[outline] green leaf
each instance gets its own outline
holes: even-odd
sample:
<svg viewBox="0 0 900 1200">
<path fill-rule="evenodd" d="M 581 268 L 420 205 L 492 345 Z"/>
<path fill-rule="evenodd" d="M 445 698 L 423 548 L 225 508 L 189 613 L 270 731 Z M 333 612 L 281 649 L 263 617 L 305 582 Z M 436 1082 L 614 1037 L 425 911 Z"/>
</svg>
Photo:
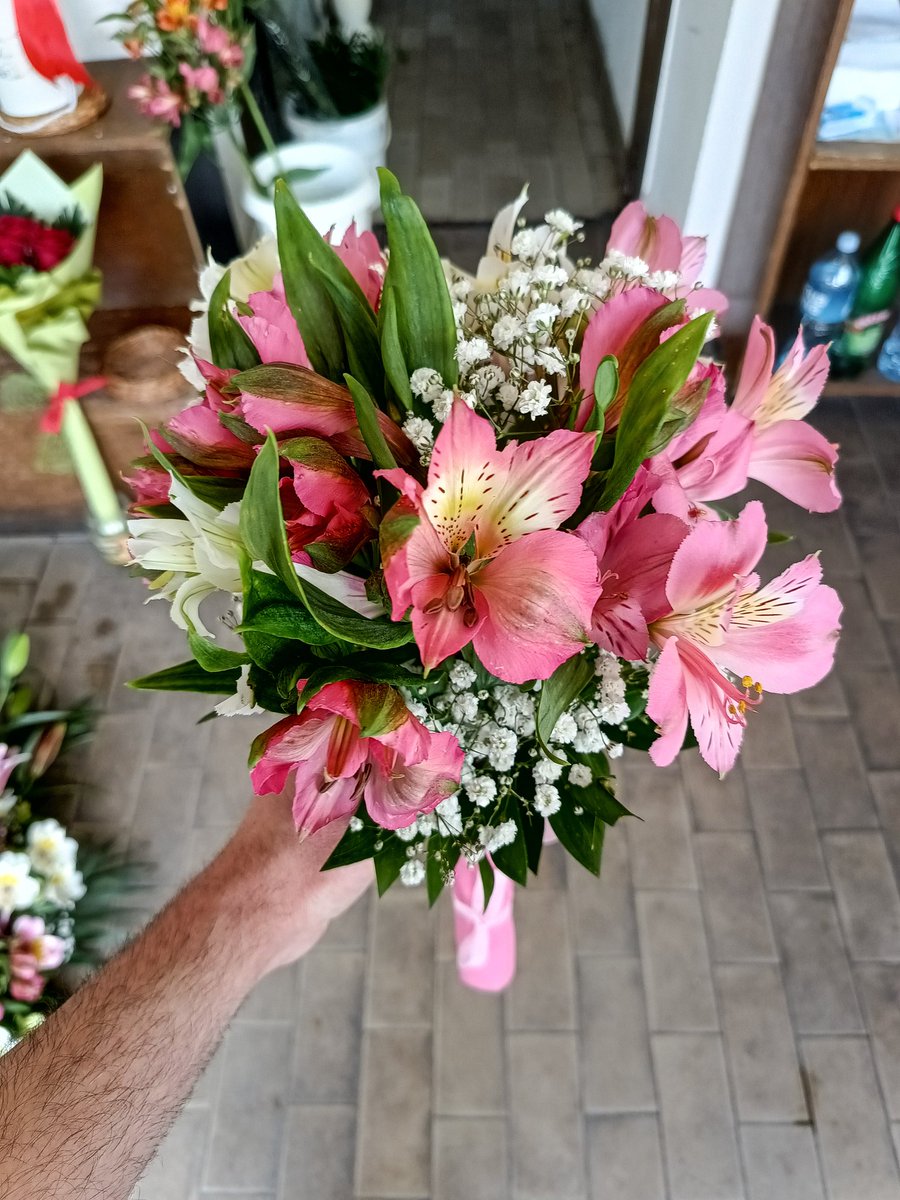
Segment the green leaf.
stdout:
<svg viewBox="0 0 900 1200">
<path fill-rule="evenodd" d="M 235 413 L 228 413 L 220 411 L 218 415 L 218 420 L 227 430 L 246 443 L 252 445 L 260 445 L 264 440 L 264 436 L 251 426 L 241 417 Z"/>
<path fill-rule="evenodd" d="M 231 282 L 230 270 L 226 270 L 213 292 L 208 309 L 208 329 L 213 364 L 220 368 L 248 369 L 259 364 L 260 358 L 254 346 L 231 312 L 229 307 Z"/>
<path fill-rule="evenodd" d="M 396 395 L 407 410 L 412 410 L 413 400 L 410 379 L 400 341 L 397 319 L 396 303 L 391 292 L 385 292 L 382 297 L 379 313 L 379 325 L 382 360 L 387 378 Z"/>
<path fill-rule="evenodd" d="M 358 289 L 354 293 L 331 272 L 326 272 L 318 267 L 323 286 L 330 297 L 341 326 L 350 374 L 362 381 L 363 386 L 373 395 L 383 395 L 384 371 L 382 363 L 377 324 L 373 311 Z"/>
<path fill-rule="evenodd" d="M 601 818 L 586 810 L 578 816 L 567 803 L 558 812 L 549 818 L 550 825 L 565 849 L 580 863 L 595 875 L 599 876 L 605 826 Z"/>
<path fill-rule="evenodd" d="M 594 378 L 594 395 L 595 403 L 585 427 L 585 432 L 603 432 L 605 414 L 616 398 L 619 386 L 618 363 L 613 355 L 606 355 L 599 364 Z"/>
<path fill-rule="evenodd" d="M 523 808 L 515 797 L 509 796 L 500 807 L 499 820 L 503 821 L 511 819 L 516 822 L 517 831 L 515 841 L 490 853 L 495 866 L 521 886 L 526 886 L 528 870 L 528 854 L 523 829 Z"/>
<path fill-rule="evenodd" d="M 683 386 L 703 347 L 714 314 L 708 312 L 683 326 L 654 350 L 638 367 L 631 382 L 617 432 L 613 465 L 607 477 L 600 501 L 601 510 L 607 510 L 624 493 L 639 467 L 653 448 L 668 412 L 671 400 Z"/>
<path fill-rule="evenodd" d="M 360 807 L 357 815 L 364 821 L 362 828 L 354 831 L 348 827 L 343 837 L 323 866 L 324 871 L 366 860 L 375 856 L 375 843 L 383 836 L 381 830 L 371 820 L 363 807 Z"/>
<path fill-rule="evenodd" d="M 623 817 L 633 815 L 616 797 L 608 785 L 596 777 L 592 784 L 585 788 L 572 788 L 568 793 L 574 805 L 583 807 L 586 812 L 591 812 L 606 824 L 612 826 Z"/>
<path fill-rule="evenodd" d="M 270 638 L 304 642 L 310 645 L 324 645 L 332 640 L 331 635 L 318 624 L 297 596 L 276 577 L 250 568 L 249 563 L 243 574 L 244 605 L 242 623 L 237 630 L 244 638 L 249 650 L 248 636 L 252 633 L 269 635 Z M 250 651 L 255 661 L 260 660 Z M 267 648 L 261 645 L 264 654 Z"/>
<path fill-rule="evenodd" d="M 794 535 L 781 531 L 773 530 L 769 530 L 767 536 L 767 543 L 771 545 L 785 544 L 795 540 Z"/>
<path fill-rule="evenodd" d="M 418 368 L 429 367 L 439 372 L 448 388 L 457 382 L 458 369 L 455 355 L 457 336 L 450 295 L 439 256 L 425 221 L 412 198 L 402 193 L 397 179 L 386 169 L 378 168 L 381 187 L 381 205 L 387 231 L 390 254 L 384 288 L 395 304 L 398 336 L 407 378 Z"/>
<path fill-rule="evenodd" d="M 384 832 L 382 849 L 375 852 L 374 858 L 377 890 L 379 897 L 383 896 L 388 889 L 396 880 L 405 861 L 407 861 L 406 846 L 401 840 L 391 833 Z"/>
<path fill-rule="evenodd" d="M 552 733 L 558 719 L 582 692 L 594 675 L 594 663 L 583 654 L 577 654 L 559 666 L 551 677 L 543 682 L 538 702 L 536 718 L 536 735 L 545 753 L 556 761 L 560 761 L 548 748 Z"/>
<path fill-rule="evenodd" d="M 241 666 L 249 662 L 249 656 L 217 645 L 216 643 L 189 630 L 188 635 L 188 640 L 192 654 L 199 665 L 206 671 L 211 673 L 226 671 L 236 668 L 240 670 Z"/>
<path fill-rule="evenodd" d="M 375 466 L 380 469 L 394 469 L 397 465 L 378 422 L 378 412 L 371 396 L 364 386 L 347 373 L 344 378 L 352 397 L 361 435 L 371 455 Z"/>
<path fill-rule="evenodd" d="M 495 873 L 486 857 L 479 862 L 479 868 L 482 882 L 484 911 L 486 910 L 491 898 L 493 892 L 495 880 Z"/>
<path fill-rule="evenodd" d="M 193 475 L 181 471 L 152 440 L 145 424 L 139 420 L 145 442 L 153 459 L 167 472 L 198 499 L 220 510 L 230 503 L 241 499 L 244 493 L 244 482 L 212 476 Z"/>
<path fill-rule="evenodd" d="M 239 671 L 237 667 L 225 671 L 211 672 L 206 670 L 193 659 L 138 678 L 128 682 L 127 687 L 139 690 L 183 691 L 227 695 L 231 695 L 235 692 Z"/>
<path fill-rule="evenodd" d="M 274 197 L 279 255 L 287 300 L 296 321 L 311 363 L 317 372 L 335 381 L 339 380 L 348 366 L 341 320 L 324 279 L 334 280 L 362 306 L 368 304 L 358 284 L 332 248 L 310 222 L 285 183 L 280 180 L 275 183 Z"/>
</svg>

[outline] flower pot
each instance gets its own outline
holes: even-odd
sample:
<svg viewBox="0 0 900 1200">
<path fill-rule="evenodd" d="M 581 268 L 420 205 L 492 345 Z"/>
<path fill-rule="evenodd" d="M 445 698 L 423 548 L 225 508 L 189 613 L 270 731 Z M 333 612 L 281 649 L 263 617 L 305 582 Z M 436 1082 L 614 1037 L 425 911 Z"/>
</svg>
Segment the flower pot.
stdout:
<svg viewBox="0 0 900 1200">
<path fill-rule="evenodd" d="M 369 230 L 379 202 L 377 177 L 363 158 L 345 146 L 324 142 L 303 142 L 280 146 L 276 155 L 266 154 L 253 161 L 253 170 L 260 182 L 267 188 L 283 170 L 287 175 L 290 189 L 313 225 L 323 234 L 334 228 L 337 237 L 342 235 L 354 220 L 359 231 Z M 274 205 L 271 194 L 261 195 L 249 180 L 244 185 L 241 198 L 242 206 L 263 234 L 276 232 Z M 290 172 L 303 169 L 319 170 L 318 174 L 308 178 L 290 179 Z"/>
<path fill-rule="evenodd" d="M 314 118 L 298 114 L 293 107 L 293 103 L 289 98 L 285 105 L 283 114 L 284 120 L 292 136 L 301 142 L 326 141 L 346 146 L 362 156 L 370 165 L 372 169 L 385 165 L 387 149 L 391 138 L 391 125 L 386 101 L 382 101 L 369 110 L 350 117 L 336 118 Z"/>
</svg>

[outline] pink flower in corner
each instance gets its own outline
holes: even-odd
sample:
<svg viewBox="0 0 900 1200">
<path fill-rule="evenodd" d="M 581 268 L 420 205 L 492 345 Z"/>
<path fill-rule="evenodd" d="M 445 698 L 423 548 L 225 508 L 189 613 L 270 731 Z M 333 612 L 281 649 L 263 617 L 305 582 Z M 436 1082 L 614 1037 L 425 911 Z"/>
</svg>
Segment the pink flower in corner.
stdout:
<svg viewBox="0 0 900 1200">
<path fill-rule="evenodd" d="M 830 512 L 840 506 L 841 498 L 834 476 L 838 448 L 802 419 L 814 408 L 826 381 L 828 372 L 827 346 L 817 346 L 805 354 L 800 333 L 780 368 L 772 374 L 775 351 L 774 331 L 756 316 L 752 326 L 732 411 L 752 423 L 752 446 L 749 465 L 749 476 L 766 484 L 797 504 L 814 512 Z"/>
<path fill-rule="evenodd" d="M 181 123 L 181 114 L 184 104 L 182 97 L 170 89 L 167 83 L 162 80 L 152 78 L 150 75 L 144 75 L 139 82 L 128 89 L 128 97 L 135 101 L 139 109 L 144 115 L 163 120 L 177 128 Z"/>
<path fill-rule="evenodd" d="M 10 993 L 15 1000 L 34 1001 L 42 994 L 46 981 L 42 973 L 57 969 L 66 959 L 66 943 L 62 938 L 46 932 L 45 920 L 36 916 L 22 915 L 13 922 L 9 946 L 9 957 L 11 973 Z"/>
<path fill-rule="evenodd" d="M 194 67 L 182 61 L 178 68 L 187 88 L 192 90 L 207 98 L 211 104 L 221 104 L 224 100 L 224 93 L 219 84 L 219 76 L 217 70 L 209 65 Z"/>
<path fill-rule="evenodd" d="M 333 243 L 333 230 L 326 238 L 358 284 L 373 310 L 377 312 L 383 286 L 386 264 L 384 256 L 376 238 L 369 230 L 358 234 L 354 221 L 347 229 L 340 243 Z"/>
<path fill-rule="evenodd" d="M 253 748 L 252 784 L 257 795 L 281 792 L 294 774 L 293 817 L 302 838 L 334 821 L 354 813 L 362 797 L 372 819 L 385 828 L 396 829 L 410 824 L 419 813 L 429 812 L 458 788 L 464 756 L 456 738 L 450 733 L 430 733 L 408 710 L 398 693 L 386 685 L 355 681 L 330 683 L 309 700 L 299 715 L 287 717 L 257 738 Z"/>
<path fill-rule="evenodd" d="M 282 275 L 278 273 L 275 278 L 271 291 L 251 293 L 247 302 L 252 311 L 252 315 L 237 314 L 236 318 L 259 354 L 262 363 L 274 363 L 278 362 L 312 368 L 301 336 L 285 295 Z"/>
<path fill-rule="evenodd" d="M 763 588 L 754 570 L 766 547 L 767 529 L 762 504 L 751 501 L 735 521 L 703 522 L 694 527 L 674 554 L 666 582 L 668 612 L 650 623 L 650 638 L 662 650 L 651 674 L 647 711 L 662 733 L 650 750 L 651 759 L 661 767 L 673 761 L 682 745 L 689 719 L 705 762 L 722 774 L 735 762 L 744 731 L 747 707 L 758 702 L 765 691 L 792 693 L 819 683 L 832 666 L 840 625 L 841 603 L 834 590 L 821 584 L 821 566 L 815 554 L 793 565 Z"/>
<path fill-rule="evenodd" d="M 197 23 L 197 36 L 201 50 L 205 53 L 217 57 L 222 66 L 227 68 L 238 67 L 244 63 L 244 52 L 241 46 L 233 40 L 227 30 L 221 26 L 213 25 L 205 16 L 201 16 Z"/>
<path fill-rule="evenodd" d="M 595 555 L 581 538 L 557 529 L 576 509 L 592 458 L 595 436 L 563 430 L 498 451 L 492 424 L 457 400 L 435 443 L 425 488 L 401 469 L 382 472 L 403 494 L 384 519 L 381 530 L 385 579 L 393 604 L 393 619 L 400 620 L 411 607 L 413 628 L 425 667 L 432 667 L 470 643 L 489 672 L 510 683 L 546 678 L 585 644 L 594 604 L 600 593 Z"/>
</svg>

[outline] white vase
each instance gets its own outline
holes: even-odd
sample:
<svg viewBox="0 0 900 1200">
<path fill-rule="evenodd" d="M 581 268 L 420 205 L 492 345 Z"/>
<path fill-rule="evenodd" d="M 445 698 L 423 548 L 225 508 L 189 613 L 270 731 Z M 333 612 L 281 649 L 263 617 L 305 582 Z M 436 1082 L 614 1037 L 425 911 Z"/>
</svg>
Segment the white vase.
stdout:
<svg viewBox="0 0 900 1200">
<path fill-rule="evenodd" d="M 55 80 L 47 79 L 35 70 L 25 54 L 17 27 L 12 0 L 0 0 L 0 115 L 16 119 L 15 131 L 20 132 L 36 131 L 51 120 L 74 110 L 80 89 L 69 77 L 61 76 Z M 5 127 L 1 116 L 0 127 Z"/>
<path fill-rule="evenodd" d="M 326 141 L 346 146 L 362 156 L 370 165 L 372 169 L 386 165 L 386 156 L 391 136 L 391 126 L 387 102 L 383 100 L 371 108 L 354 116 L 338 118 L 314 118 L 298 114 L 289 98 L 284 107 L 283 117 L 292 137 L 300 141 Z"/>
<path fill-rule="evenodd" d="M 333 228 L 339 238 L 354 220 L 359 231 L 369 230 L 379 203 L 377 177 L 361 156 L 345 146 L 324 142 L 304 142 L 279 145 L 277 155 L 266 154 L 254 160 L 253 169 L 260 182 L 267 187 L 283 171 L 288 173 L 295 169 L 314 169 L 320 173 L 306 179 L 288 179 L 290 189 L 313 225 L 324 234 Z M 241 199 L 245 212 L 251 217 L 262 234 L 276 232 L 274 204 L 270 195 L 260 195 L 249 180 L 244 185 Z"/>
</svg>

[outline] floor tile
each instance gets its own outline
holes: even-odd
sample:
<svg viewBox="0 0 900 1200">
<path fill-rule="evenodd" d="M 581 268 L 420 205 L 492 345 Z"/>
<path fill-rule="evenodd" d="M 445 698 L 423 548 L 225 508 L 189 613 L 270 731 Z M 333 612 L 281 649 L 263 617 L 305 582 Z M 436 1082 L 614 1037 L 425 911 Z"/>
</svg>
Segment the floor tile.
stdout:
<svg viewBox="0 0 900 1200">
<path fill-rule="evenodd" d="M 717 1030 L 718 1023 L 710 969 L 709 955 L 698 894 L 690 892 L 640 892 L 636 897 L 644 979 L 650 1030 Z"/>
<path fill-rule="evenodd" d="M 574 1029 L 576 1025 L 575 985 L 566 896 L 562 893 L 527 889 L 515 897 L 515 912 L 517 936 L 517 973 L 506 995 L 507 1028 L 512 1029 Z"/>
<path fill-rule="evenodd" d="M 634 811 L 640 819 L 625 822 L 629 845 L 633 887 L 641 889 L 697 888 L 697 879 L 691 846 L 689 817 L 686 799 L 679 776 L 648 765 L 637 770 L 632 767 L 627 774 L 628 794 Z"/>
<path fill-rule="evenodd" d="M 354 952 L 315 951 L 303 961 L 298 1025 L 292 1066 L 293 1082 L 292 1099 L 298 1102 L 323 1103 L 355 1103 L 357 1098 L 359 1061 L 362 1032 L 365 961 L 363 954 Z"/>
<path fill-rule="evenodd" d="M 432 1200 L 503 1200 L 508 1195 L 507 1124 L 505 1118 L 487 1118 L 437 1117 L 434 1123 L 433 1138 L 433 1169 Z"/>
<path fill-rule="evenodd" d="M 838 911 L 851 957 L 855 959 L 879 959 L 900 961 L 900 897 L 881 832 L 852 832 L 825 834 L 823 845 L 828 868 L 832 879 Z"/>
<path fill-rule="evenodd" d="M 600 1113 L 655 1111 L 657 1105 L 653 1079 L 640 962 L 635 959 L 613 959 L 590 956 L 579 961 L 579 979 L 582 1087 L 583 1106 L 587 1112 Z"/>
<path fill-rule="evenodd" d="M 900 1184 L 890 1131 L 882 1105 L 869 1044 L 865 1038 L 822 1038 L 803 1038 L 801 1045 L 802 1060 L 807 1072 L 821 1159 L 829 1200 L 896 1200 L 900 1195 Z"/>
<path fill-rule="evenodd" d="M 826 1200 L 812 1130 L 806 1127 L 785 1125 L 747 1125 L 742 1127 L 741 1134 L 749 1200 Z"/>
<path fill-rule="evenodd" d="M 869 791 L 860 749 L 853 728 L 845 722 L 795 720 L 794 726 L 801 757 L 808 781 L 816 820 L 820 830 L 847 827 L 859 828 L 877 825 L 877 818 Z"/>
<path fill-rule="evenodd" d="M 455 962 L 443 959 L 437 963 L 437 992 L 434 1023 L 435 1051 L 434 1105 L 436 1113 L 444 1115 L 502 1114 L 506 1105 L 503 1009 L 504 1000 L 501 995 L 477 991 L 464 986 L 459 979 Z"/>
<path fill-rule="evenodd" d="M 892 1120 L 900 1120 L 900 966 L 870 963 L 859 965 L 854 972 L 872 1045 L 874 1057 L 888 1113 Z"/>
<path fill-rule="evenodd" d="M 510 1034 L 508 1040 L 510 1083 L 510 1135 L 513 1200 L 580 1200 L 586 1197 L 582 1124 L 580 1117 L 576 1036 L 568 1033 L 523 1033 Z"/>
<path fill-rule="evenodd" d="M 770 888 L 823 888 L 829 885 L 806 779 L 800 770 L 760 770 L 746 771 L 749 798 L 766 885 Z"/>
<path fill-rule="evenodd" d="M 766 902 L 754 837 L 748 833 L 702 833 L 695 835 L 694 841 L 698 854 L 703 882 L 703 899 L 710 936 L 711 951 L 714 960 L 773 959 L 777 957 Z"/>
<path fill-rule="evenodd" d="M 315 1105 L 292 1105 L 288 1108 L 284 1129 L 284 1153 L 280 1175 L 279 1200 L 347 1200 L 352 1196 L 356 1114 L 354 1105 L 319 1106 Z"/>
<path fill-rule="evenodd" d="M 638 946 L 633 894 L 631 889 L 627 839 L 625 830 L 620 823 L 606 832 L 599 880 L 572 859 L 567 862 L 568 894 L 574 941 L 578 953 L 637 955 Z"/>
<path fill-rule="evenodd" d="M 431 1164 L 430 1129 L 431 1063 L 431 1034 L 429 1030 L 382 1027 L 368 1030 L 363 1049 L 356 1149 L 355 1193 L 364 1196 L 415 1198 L 427 1195 L 430 1186 Z"/>
<path fill-rule="evenodd" d="M 666 1200 L 666 1195 L 657 1115 L 631 1114 L 598 1118 L 589 1122 L 587 1129 L 591 1200 Z"/>
</svg>

